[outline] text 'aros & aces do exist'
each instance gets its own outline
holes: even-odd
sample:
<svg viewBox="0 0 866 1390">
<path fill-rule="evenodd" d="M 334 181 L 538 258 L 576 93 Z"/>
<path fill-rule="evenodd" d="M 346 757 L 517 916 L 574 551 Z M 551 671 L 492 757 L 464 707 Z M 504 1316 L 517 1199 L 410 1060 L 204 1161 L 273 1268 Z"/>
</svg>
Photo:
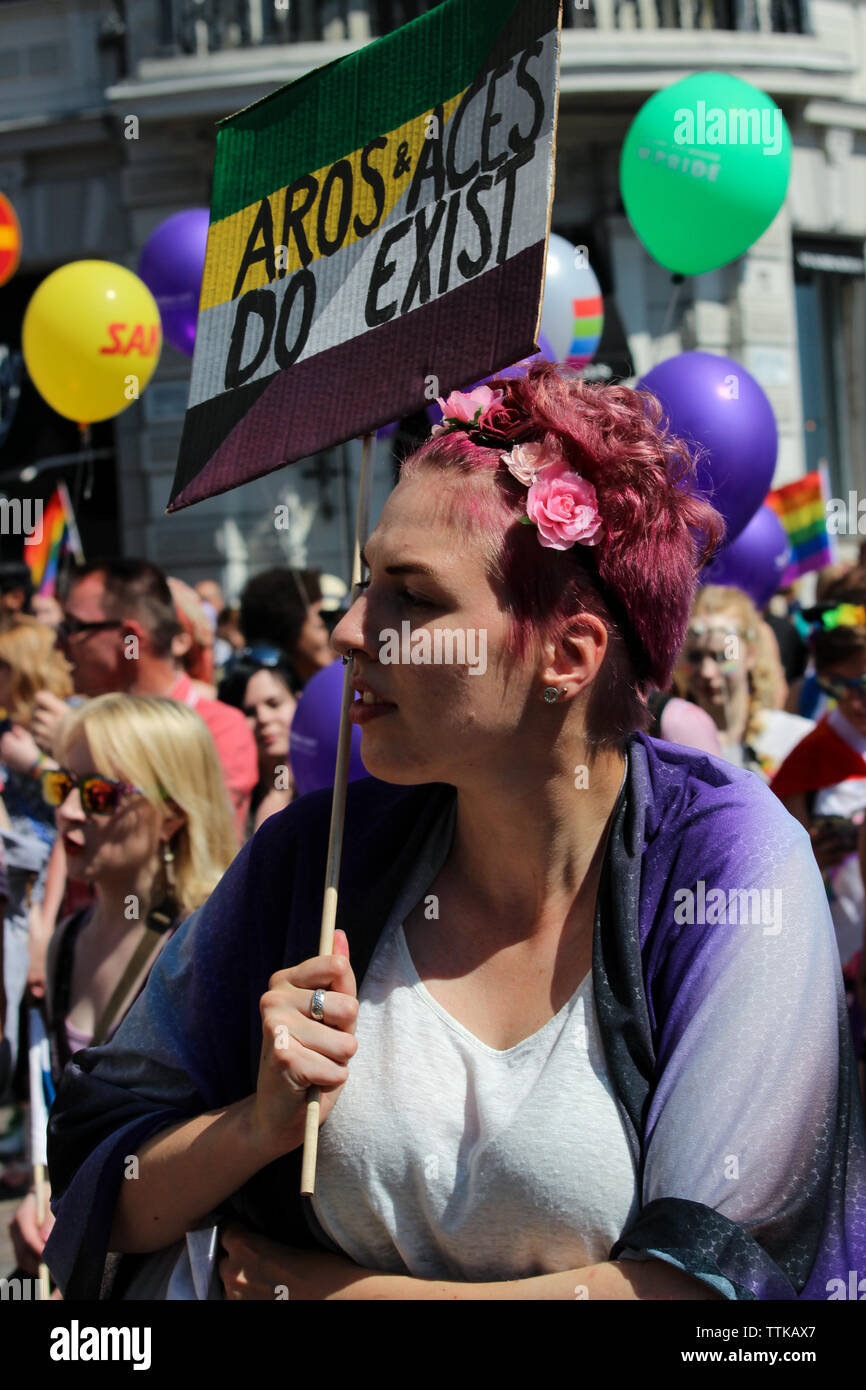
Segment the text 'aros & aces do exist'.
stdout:
<svg viewBox="0 0 866 1390">
<path fill-rule="evenodd" d="M 317 289 L 316 267 L 345 247 L 379 233 L 364 300 L 366 327 L 376 328 L 507 260 L 519 171 L 532 162 L 546 116 L 545 95 L 532 70 L 544 49 L 541 40 L 479 77 L 466 89 L 449 120 L 440 105 L 419 119 L 423 133 L 414 158 L 407 141 L 380 134 L 363 147 L 355 167 L 348 156 L 335 161 L 321 177 L 306 173 L 259 204 L 234 281 L 232 299 L 238 299 L 226 361 L 225 389 L 240 386 L 254 375 L 270 352 L 277 368 L 287 368 L 302 356 L 314 317 Z M 395 180 L 405 181 L 405 216 L 383 220 L 396 201 L 389 191 Z M 242 291 L 250 269 L 263 265 L 269 286 Z"/>
</svg>

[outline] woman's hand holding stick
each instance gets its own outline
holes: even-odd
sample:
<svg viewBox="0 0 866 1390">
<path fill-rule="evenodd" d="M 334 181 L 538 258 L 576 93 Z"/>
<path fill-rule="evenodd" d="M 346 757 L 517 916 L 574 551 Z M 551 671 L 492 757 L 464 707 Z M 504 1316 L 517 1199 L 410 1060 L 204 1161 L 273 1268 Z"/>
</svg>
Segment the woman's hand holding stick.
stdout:
<svg viewBox="0 0 866 1390">
<path fill-rule="evenodd" d="M 308 1088 L 316 1085 L 320 1092 L 319 1124 L 328 1116 L 348 1075 L 348 1062 L 358 1048 L 354 1035 L 358 1011 L 357 988 L 349 960 L 348 943 L 344 932 L 334 932 L 335 954 L 315 957 L 271 977 L 269 990 L 261 999 L 263 1038 L 253 1120 L 264 1147 L 284 1153 L 294 1149 L 302 1142 Z M 310 1014 L 315 990 L 325 990 L 323 1017 L 319 1021 Z"/>
<path fill-rule="evenodd" d="M 348 1061 L 356 1052 L 357 986 L 349 960 L 345 933 L 335 932 L 335 955 L 314 957 L 273 975 L 260 1002 L 263 1032 L 256 1092 L 242 1100 L 160 1131 L 138 1149 L 138 1181 L 121 1183 L 109 1248 L 124 1253 L 148 1253 L 168 1246 L 206 1217 L 263 1167 L 300 1146 L 304 1136 L 306 1101 L 311 1085 L 321 1089 L 320 1113 L 323 1120 L 330 1112 L 348 1075 Z M 315 989 L 325 990 L 322 1020 L 311 1017 L 311 1003 Z"/>
</svg>

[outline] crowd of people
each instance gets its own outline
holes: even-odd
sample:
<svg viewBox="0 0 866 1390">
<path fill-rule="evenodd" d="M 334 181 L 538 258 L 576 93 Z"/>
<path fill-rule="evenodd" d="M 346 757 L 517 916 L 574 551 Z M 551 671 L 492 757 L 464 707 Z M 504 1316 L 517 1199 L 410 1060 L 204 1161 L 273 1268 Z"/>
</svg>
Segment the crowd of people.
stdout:
<svg viewBox="0 0 866 1390">
<path fill-rule="evenodd" d="M 696 538 L 720 539 L 719 517 L 680 483 L 685 449 L 634 391 L 564 381 L 549 366 L 500 384 L 511 436 L 464 409 L 408 460 L 366 549 L 371 578 L 350 606 L 325 605 L 318 573 L 278 568 L 251 577 L 234 609 L 212 579 L 191 587 L 144 560 L 112 559 L 73 566 L 50 603 L 31 593 L 23 567 L 0 565 L 0 829 L 3 851 L 3 1097 L 18 1107 L 1 1145 L 6 1193 L 21 1192 L 12 1234 L 20 1271 L 33 1276 L 44 1254 L 66 1296 L 97 1297 L 114 1251 L 123 1269 L 112 1296 L 157 1297 L 146 1257 L 221 1211 L 221 1296 L 258 1298 L 283 1269 L 264 1235 L 282 1243 L 302 1297 L 417 1297 L 420 1279 L 461 1291 L 517 1279 L 528 1297 L 556 1297 L 558 1269 L 587 1277 L 602 1297 L 821 1297 L 816 1274 L 866 1240 L 856 1188 L 866 1090 L 866 570 L 854 564 L 820 575 L 814 605 L 786 589 L 762 613 L 740 589 L 699 586 Z M 327 959 L 315 955 L 327 796 L 298 797 L 290 775 L 289 730 L 304 685 L 339 656 L 351 663 L 362 723 L 368 779 L 349 787 L 344 898 L 360 916 Z M 670 936 L 672 887 L 693 882 L 702 866 L 735 892 L 758 885 L 785 894 L 786 951 L 771 957 L 760 935 Z M 449 669 L 379 664 L 372 632 L 445 614 L 486 630 L 491 678 L 475 683 Z M 541 541 L 525 510 L 534 446 L 579 469 L 612 542 Z M 43 1009 L 58 1100 L 53 1113 L 55 1211 L 40 1222 L 23 1149 L 28 1009 Z M 315 1216 L 334 1254 L 325 1274 L 300 1258 L 302 1217 L 268 1195 L 292 1186 L 308 1086 L 322 1087 L 321 1169 Z M 739 1139 L 761 1179 L 720 1185 L 719 1155 L 730 1149 L 713 1080 L 729 1031 L 740 1039 L 725 1089 L 732 1107 L 763 1093 Z M 564 803 L 554 784 L 583 764 L 592 770 L 585 801 Z M 814 1049 L 795 1078 L 785 1072 L 807 1006 Z M 722 1230 L 738 1251 L 709 1268 L 695 1252 Z M 812 1144 L 830 1127 L 843 1168 L 812 1165 Z M 118 1155 L 138 1153 L 143 1181 L 117 1188 Z M 765 1010 L 778 1034 L 779 1057 L 757 1057 Z M 646 873 L 635 877 L 631 824 L 645 825 Z M 860 1088 L 847 1092 L 832 1060 L 856 1057 Z M 591 955 L 599 901 L 611 960 Z M 421 1183 L 433 1152 L 449 1181 Z M 294 1040 L 281 1056 L 267 1045 L 281 1025 Z M 578 1056 L 560 1047 L 564 1026 L 577 1026 Z M 645 586 L 628 554 L 641 532 Z M 563 1173 L 602 1171 L 577 1191 Z M 534 1173 L 527 1192 L 513 1178 L 525 1162 Z"/>
<path fill-rule="evenodd" d="M 239 608 L 228 607 L 217 584 L 206 580 L 195 589 L 144 561 L 114 558 L 68 569 L 55 599 L 33 593 L 26 565 L 6 562 L 0 568 L 0 818 L 3 928 L 0 1000 L 3 1004 L 0 1097 L 14 1104 L 1 1144 L 4 1194 L 26 1193 L 11 1229 L 20 1268 L 34 1275 L 53 1217 L 39 1230 L 25 1151 L 27 1012 L 35 1004 L 45 1011 L 54 1085 L 75 1052 L 111 1038 L 146 981 L 155 959 L 174 931 L 211 893 L 246 837 L 295 797 L 289 762 L 289 728 L 298 697 L 309 678 L 333 660 L 317 573 L 278 567 L 255 576 L 243 591 Z"/>
</svg>

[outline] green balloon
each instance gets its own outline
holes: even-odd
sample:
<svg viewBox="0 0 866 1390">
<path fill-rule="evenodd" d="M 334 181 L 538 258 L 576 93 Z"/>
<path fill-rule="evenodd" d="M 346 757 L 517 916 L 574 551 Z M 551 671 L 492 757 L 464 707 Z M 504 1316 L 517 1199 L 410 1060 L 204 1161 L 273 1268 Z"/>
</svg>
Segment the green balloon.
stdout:
<svg viewBox="0 0 866 1390">
<path fill-rule="evenodd" d="M 734 76 L 717 72 L 690 76 L 653 95 L 638 112 L 627 133 L 620 159 L 620 185 L 626 212 L 638 237 L 656 261 L 675 273 L 697 274 L 723 266 L 742 254 L 766 230 L 783 204 L 790 176 L 791 136 L 781 111 L 767 94 Z"/>
</svg>

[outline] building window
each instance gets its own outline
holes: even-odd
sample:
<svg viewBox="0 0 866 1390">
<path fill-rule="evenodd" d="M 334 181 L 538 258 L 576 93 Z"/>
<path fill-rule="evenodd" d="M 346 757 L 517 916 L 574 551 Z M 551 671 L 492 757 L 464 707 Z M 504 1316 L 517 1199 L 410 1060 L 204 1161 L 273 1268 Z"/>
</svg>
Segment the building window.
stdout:
<svg viewBox="0 0 866 1390">
<path fill-rule="evenodd" d="M 845 496 L 849 489 L 866 492 L 866 416 L 862 385 L 862 365 L 866 355 L 866 287 L 863 243 L 827 238 L 796 238 L 794 244 L 795 285 L 804 426 L 804 449 L 807 472 L 827 462 L 833 496 Z"/>
</svg>

